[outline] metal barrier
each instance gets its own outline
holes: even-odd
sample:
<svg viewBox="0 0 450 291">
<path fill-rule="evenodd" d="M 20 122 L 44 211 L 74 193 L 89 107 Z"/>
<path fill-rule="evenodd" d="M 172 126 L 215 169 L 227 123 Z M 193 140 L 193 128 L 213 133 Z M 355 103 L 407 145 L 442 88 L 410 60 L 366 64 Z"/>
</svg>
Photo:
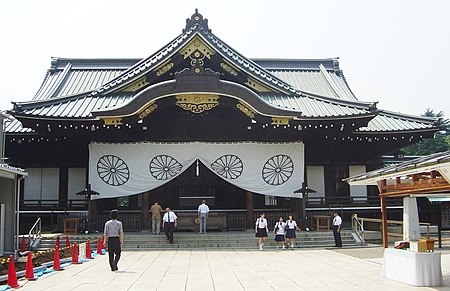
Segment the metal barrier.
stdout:
<svg viewBox="0 0 450 291">
<path fill-rule="evenodd" d="M 382 219 L 370 218 L 358 217 L 356 213 L 352 217 L 352 229 L 355 233 L 359 235 L 364 239 L 364 230 L 365 232 L 364 223 L 366 222 L 377 223 L 381 224 L 380 225 L 377 231 L 381 231 L 381 227 Z M 402 233 L 392 232 L 388 232 L 388 236 L 401 237 L 403 237 L 403 221 L 395 220 L 387 220 L 387 224 L 393 225 L 400 226 L 401 232 Z M 429 239 L 430 237 L 430 223 L 424 223 L 422 222 L 418 224 L 421 225 L 426 226 L 427 230 L 426 238 Z"/>
<path fill-rule="evenodd" d="M 41 229 L 42 231 L 41 224 L 41 218 L 39 217 L 31 228 L 28 234 L 30 240 L 30 244 L 29 247 L 31 248 L 34 244 L 36 240 L 41 238 Z"/>
</svg>

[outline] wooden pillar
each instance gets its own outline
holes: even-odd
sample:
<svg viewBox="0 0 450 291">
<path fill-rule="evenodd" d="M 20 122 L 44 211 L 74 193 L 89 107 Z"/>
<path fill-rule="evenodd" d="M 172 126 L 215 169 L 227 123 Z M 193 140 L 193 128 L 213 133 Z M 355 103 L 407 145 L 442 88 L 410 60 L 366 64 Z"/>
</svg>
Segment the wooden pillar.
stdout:
<svg viewBox="0 0 450 291">
<path fill-rule="evenodd" d="M 253 193 L 248 191 L 247 193 L 246 191 L 246 208 L 247 212 L 246 213 L 247 229 L 253 229 L 254 227 L 254 220 L 253 222 L 254 216 L 254 210 Z"/>
<path fill-rule="evenodd" d="M 384 248 L 388 248 L 388 244 L 387 225 L 387 212 L 386 201 L 386 197 L 380 196 L 381 211 L 382 217 L 382 232 L 383 246 Z M 384 193 L 386 190 L 385 191 L 386 185 L 386 180 L 382 180 L 381 183 L 381 185 L 380 194 Z"/>
<path fill-rule="evenodd" d="M 387 225 L 387 212 L 386 201 L 386 197 L 380 197 L 381 201 L 382 220 L 382 232 L 383 246 L 384 248 L 388 248 L 388 244 Z"/>
<path fill-rule="evenodd" d="M 58 203 L 60 207 L 64 207 L 69 206 L 68 203 L 68 167 L 62 165 L 59 169 L 59 195 L 58 197 L 59 203 Z"/>
<path fill-rule="evenodd" d="M 149 224 L 149 210 L 150 206 L 149 197 L 149 192 L 144 192 L 142 195 L 142 211 L 141 220 L 142 218 L 141 224 L 141 228 L 144 230 L 148 230 L 150 229 Z"/>
<path fill-rule="evenodd" d="M 101 225 L 97 225 L 97 201 L 99 200 L 91 200 L 91 195 L 88 195 L 87 200 L 88 198 L 88 231 L 90 232 L 97 231 L 95 230 L 103 232 L 103 226 Z"/>
</svg>

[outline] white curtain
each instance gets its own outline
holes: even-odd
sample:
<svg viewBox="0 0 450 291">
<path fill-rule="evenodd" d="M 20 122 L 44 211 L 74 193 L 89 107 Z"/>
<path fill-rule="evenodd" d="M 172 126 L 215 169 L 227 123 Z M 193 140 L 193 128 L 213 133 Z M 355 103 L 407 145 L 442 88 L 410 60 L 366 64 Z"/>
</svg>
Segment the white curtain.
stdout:
<svg viewBox="0 0 450 291">
<path fill-rule="evenodd" d="M 126 196 L 140 193 L 154 189 L 174 179 L 198 159 L 209 169 L 223 179 L 236 186 L 254 193 L 268 195 L 290 197 L 299 197 L 292 192 L 301 187 L 304 174 L 304 146 L 302 142 L 282 143 L 261 143 L 251 142 L 229 143 L 203 143 L 199 142 L 185 143 L 143 143 L 112 144 L 106 143 L 90 143 L 89 148 L 90 153 L 89 174 L 89 181 L 93 190 L 101 194 L 91 198 L 96 199 Z"/>
</svg>

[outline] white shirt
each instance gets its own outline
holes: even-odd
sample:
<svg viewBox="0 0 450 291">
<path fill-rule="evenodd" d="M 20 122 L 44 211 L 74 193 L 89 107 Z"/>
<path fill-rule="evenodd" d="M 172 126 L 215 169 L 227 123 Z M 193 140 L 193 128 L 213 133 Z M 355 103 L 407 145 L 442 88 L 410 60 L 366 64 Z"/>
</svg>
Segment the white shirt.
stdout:
<svg viewBox="0 0 450 291">
<path fill-rule="evenodd" d="M 298 228 L 298 225 L 297 227 L 296 221 L 292 220 L 293 221 L 287 220 L 286 223 L 286 229 L 294 229 L 294 230 Z"/>
<path fill-rule="evenodd" d="M 259 226 L 257 227 L 260 228 L 266 228 L 267 226 L 267 220 L 264 218 L 258 218 L 256 221 L 255 225 Z"/>
<path fill-rule="evenodd" d="M 342 224 L 342 218 L 338 215 L 334 217 L 333 220 L 333 225 L 334 225 L 338 226 Z"/>
<path fill-rule="evenodd" d="M 207 213 L 210 211 L 209 207 L 205 203 L 201 203 L 203 204 L 199 205 L 198 209 L 198 213 L 206 214 Z"/>
<path fill-rule="evenodd" d="M 170 211 L 169 214 L 166 212 L 163 217 L 163 221 L 165 222 L 169 222 L 168 218 L 170 217 L 170 221 L 171 223 L 175 222 L 175 221 L 177 218 L 176 214 L 172 211 Z"/>
<path fill-rule="evenodd" d="M 280 235 L 284 235 L 285 231 L 285 229 L 286 223 L 284 222 L 277 222 L 274 227 L 275 230 L 278 226 L 278 231 L 277 229 L 276 234 Z"/>
</svg>

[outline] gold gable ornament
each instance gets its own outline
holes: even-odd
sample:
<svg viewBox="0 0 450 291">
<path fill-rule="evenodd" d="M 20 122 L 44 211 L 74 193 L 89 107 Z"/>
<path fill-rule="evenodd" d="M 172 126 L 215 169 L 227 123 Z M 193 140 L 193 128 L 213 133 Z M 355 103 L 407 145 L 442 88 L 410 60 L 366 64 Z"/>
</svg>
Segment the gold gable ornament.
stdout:
<svg viewBox="0 0 450 291">
<path fill-rule="evenodd" d="M 183 94 L 181 95 L 177 95 L 176 98 L 177 100 L 176 105 L 185 110 L 190 111 L 197 114 L 206 111 L 208 111 L 219 105 L 218 101 L 219 97 L 218 95 L 210 94 Z"/>
<path fill-rule="evenodd" d="M 182 54 L 184 58 L 185 59 L 189 57 L 192 58 L 197 58 L 201 57 L 201 53 L 203 56 L 203 58 L 206 57 L 210 60 L 211 56 L 215 54 L 215 51 L 208 45 L 198 36 L 197 36 L 192 40 L 184 47 L 180 50 L 180 54 Z"/>
</svg>

